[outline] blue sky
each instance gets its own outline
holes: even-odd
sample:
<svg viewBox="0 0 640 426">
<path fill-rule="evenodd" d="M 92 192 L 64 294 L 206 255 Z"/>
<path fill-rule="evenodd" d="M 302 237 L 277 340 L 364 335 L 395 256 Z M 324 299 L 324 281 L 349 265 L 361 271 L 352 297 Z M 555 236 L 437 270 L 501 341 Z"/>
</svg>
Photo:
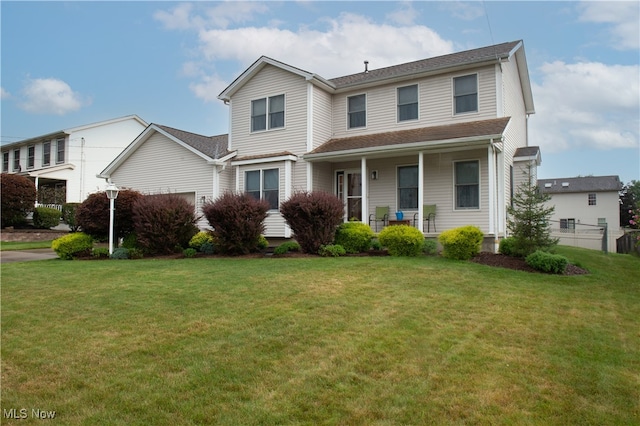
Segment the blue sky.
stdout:
<svg viewBox="0 0 640 426">
<path fill-rule="evenodd" d="M 536 114 L 530 118 L 530 144 L 541 146 L 543 162 L 538 174 L 541 178 L 570 177 L 581 175 L 619 175 L 622 181 L 640 180 L 640 2 L 620 2 L 429 2 L 312 2 L 308 1 L 238 2 L 0 2 L 1 23 L 1 142 L 6 143 L 107 119 L 136 114 L 147 121 L 206 135 L 228 133 L 228 110 L 216 96 L 259 56 L 265 55 L 328 78 L 361 71 L 366 58 L 370 69 L 508 41 L 523 39 L 532 83 Z"/>
</svg>

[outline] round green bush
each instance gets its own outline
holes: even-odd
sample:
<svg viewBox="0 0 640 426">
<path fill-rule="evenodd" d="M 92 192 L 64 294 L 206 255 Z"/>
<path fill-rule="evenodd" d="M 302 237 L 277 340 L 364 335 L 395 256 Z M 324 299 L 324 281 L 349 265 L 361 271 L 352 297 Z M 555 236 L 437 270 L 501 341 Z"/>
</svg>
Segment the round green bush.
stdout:
<svg viewBox="0 0 640 426">
<path fill-rule="evenodd" d="M 112 259 L 129 259 L 129 249 L 123 247 L 119 247 L 119 248 L 114 249 L 110 257 Z"/>
<path fill-rule="evenodd" d="M 538 250 L 524 258 L 527 264 L 537 270 L 548 273 L 563 274 L 569 262 L 567 258 L 563 256 L 542 251 L 543 250 Z"/>
<path fill-rule="evenodd" d="M 90 235 L 83 233 L 72 233 L 53 240 L 52 244 L 52 248 L 61 259 L 70 260 L 77 257 L 90 255 L 92 250 L 93 240 Z"/>
<path fill-rule="evenodd" d="M 364 223 L 356 221 L 342 223 L 336 230 L 335 240 L 335 244 L 342 245 L 347 253 L 359 253 L 368 251 L 371 246 L 371 241 L 375 235 L 370 227 L 370 226 Z"/>
<path fill-rule="evenodd" d="M 515 250 L 515 245 L 516 241 L 514 237 L 508 237 L 500 240 L 499 247 L 499 253 L 500 253 L 507 256 L 514 256 L 516 255 Z"/>
<path fill-rule="evenodd" d="M 437 244 L 436 240 L 432 239 L 425 239 L 423 245 L 422 249 L 423 253 L 429 255 L 433 255 L 437 254 Z"/>
<path fill-rule="evenodd" d="M 197 252 L 197 250 L 193 248 L 188 248 L 182 251 L 185 258 L 192 258 L 196 256 Z"/>
<path fill-rule="evenodd" d="M 424 235 L 416 227 L 405 225 L 386 226 L 379 234 L 378 238 L 382 246 L 386 247 L 391 256 L 406 256 L 413 257 L 418 256 L 422 252 L 424 241 Z"/>
<path fill-rule="evenodd" d="M 190 239 L 189 243 L 189 247 L 201 251 L 202 245 L 206 243 L 211 243 L 212 246 L 214 241 L 212 234 L 207 231 L 200 231 Z"/>
<path fill-rule="evenodd" d="M 269 247 L 269 243 L 265 236 L 264 235 L 260 235 L 257 245 L 258 250 L 265 250 Z"/>
<path fill-rule="evenodd" d="M 274 249 L 274 254 L 276 255 L 280 255 L 285 254 L 289 252 L 298 252 L 301 250 L 300 246 L 297 242 L 293 241 L 289 241 L 279 245 L 279 246 Z"/>
<path fill-rule="evenodd" d="M 61 212 L 55 208 L 43 207 L 35 207 L 33 214 L 33 223 L 35 228 L 40 229 L 49 229 L 59 225 L 61 216 Z"/>
<path fill-rule="evenodd" d="M 327 257 L 337 257 L 346 255 L 346 250 L 341 245 L 335 244 L 330 244 L 328 245 L 324 245 L 320 246 L 318 253 L 320 256 Z"/>
<path fill-rule="evenodd" d="M 439 237 L 439 241 L 443 246 L 443 256 L 451 259 L 462 260 L 467 260 L 473 257 L 479 253 L 481 245 L 484 235 L 482 231 L 476 226 L 469 225 L 448 230 L 441 233 Z"/>
<path fill-rule="evenodd" d="M 200 247 L 200 252 L 206 254 L 214 254 L 215 252 L 215 247 L 213 243 L 211 242 L 204 242 Z"/>
<path fill-rule="evenodd" d="M 121 246 L 125 248 L 131 249 L 136 248 L 138 247 L 137 242 L 137 237 L 135 233 L 136 232 L 132 232 L 128 234 L 122 239 L 122 242 Z"/>
</svg>

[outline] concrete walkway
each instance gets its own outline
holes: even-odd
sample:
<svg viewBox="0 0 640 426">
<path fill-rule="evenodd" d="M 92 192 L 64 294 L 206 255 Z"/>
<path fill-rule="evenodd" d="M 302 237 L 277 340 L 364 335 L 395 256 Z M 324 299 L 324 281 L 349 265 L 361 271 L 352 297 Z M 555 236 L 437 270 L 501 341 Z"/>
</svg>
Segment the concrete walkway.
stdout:
<svg viewBox="0 0 640 426">
<path fill-rule="evenodd" d="M 0 252 L 0 263 L 19 262 L 39 260 L 43 260 L 52 259 L 58 258 L 58 256 L 52 249 L 48 248 L 42 249 L 20 250 L 4 251 Z"/>
</svg>

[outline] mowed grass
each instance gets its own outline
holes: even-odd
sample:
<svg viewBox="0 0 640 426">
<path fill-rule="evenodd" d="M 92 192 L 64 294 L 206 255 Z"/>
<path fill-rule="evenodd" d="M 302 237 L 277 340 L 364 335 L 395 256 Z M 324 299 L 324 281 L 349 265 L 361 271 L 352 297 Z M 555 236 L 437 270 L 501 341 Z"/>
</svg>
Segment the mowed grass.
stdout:
<svg viewBox="0 0 640 426">
<path fill-rule="evenodd" d="M 26 250 L 45 248 L 51 248 L 52 240 L 45 241 L 25 242 L 4 242 L 4 241 L 0 243 L 0 251 Z"/>
<path fill-rule="evenodd" d="M 591 271 L 590 275 L 565 277 L 519 272 L 432 257 L 412 258 L 385 257 L 143 260 L 129 261 L 40 261 L 2 265 L 2 424 L 34 424 L 43 422 L 33 418 L 17 421 L 5 418 L 4 409 L 55 410 L 58 424 L 139 425 L 285 425 L 411 425 L 434 424 L 628 425 L 640 423 L 640 258 L 563 247 L 560 252 Z"/>
</svg>

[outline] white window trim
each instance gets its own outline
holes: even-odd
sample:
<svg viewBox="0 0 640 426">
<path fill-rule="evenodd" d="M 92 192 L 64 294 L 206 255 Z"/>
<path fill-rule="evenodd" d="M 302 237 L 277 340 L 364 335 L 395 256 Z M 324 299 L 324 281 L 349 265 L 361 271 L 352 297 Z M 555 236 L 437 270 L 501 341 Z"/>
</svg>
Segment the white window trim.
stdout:
<svg viewBox="0 0 640 426">
<path fill-rule="evenodd" d="M 280 202 L 281 198 L 281 177 L 281 167 L 263 167 L 261 168 L 255 168 L 247 169 L 243 170 L 243 192 L 247 194 L 247 181 L 246 177 L 248 172 L 254 172 L 258 171 L 260 176 L 260 199 L 265 201 L 264 194 L 264 171 L 271 170 L 278 170 L 278 202 L 276 208 L 269 208 L 269 212 L 279 211 Z"/>
<path fill-rule="evenodd" d="M 250 99 L 249 106 L 249 123 L 250 133 L 253 134 L 282 130 L 286 128 L 287 120 L 286 118 L 287 114 L 287 97 L 286 93 L 277 93 L 279 94 L 268 95 Z M 284 124 L 282 127 L 270 128 L 269 123 L 270 123 L 269 116 L 269 99 L 278 96 L 284 96 Z M 265 129 L 259 130 L 253 130 L 252 125 L 252 107 L 254 101 L 262 100 L 264 98 L 266 105 L 265 104 L 266 112 L 266 118 Z"/>
<path fill-rule="evenodd" d="M 480 113 L 480 77 L 478 72 L 473 73 L 466 73 L 455 75 L 451 77 L 451 90 L 452 110 L 451 112 L 453 117 L 469 115 L 478 114 Z M 469 76 L 476 74 L 476 81 L 477 111 L 469 111 L 457 113 L 456 111 L 455 81 L 456 78 Z"/>
<path fill-rule="evenodd" d="M 453 210 L 457 212 L 476 212 L 482 210 L 482 161 L 477 158 L 473 159 L 466 159 L 454 160 L 452 163 L 452 177 L 453 197 L 452 202 Z M 460 208 L 456 207 L 456 163 L 470 162 L 474 161 L 478 163 L 478 207 Z"/>
<path fill-rule="evenodd" d="M 27 170 L 30 170 L 35 168 L 36 148 L 36 146 L 34 145 L 28 145 L 27 148 Z M 31 157 L 30 159 L 29 150 L 32 149 L 33 149 L 33 154 L 32 161 L 33 161 L 31 165 L 29 164 Z"/>
<path fill-rule="evenodd" d="M 42 144 L 42 166 L 50 166 L 51 164 L 51 152 L 52 142 L 50 141 L 44 141 Z M 49 161 L 47 162 L 45 162 L 45 146 L 48 142 L 49 146 Z"/>
<path fill-rule="evenodd" d="M 398 174 L 399 168 L 404 167 L 415 167 L 419 170 L 419 163 L 411 163 L 407 164 L 396 164 L 395 177 L 395 185 L 396 201 L 395 206 L 398 208 L 396 209 L 405 212 L 414 212 L 418 210 L 419 206 L 420 177 L 418 172 L 418 180 L 417 185 L 418 195 L 417 206 L 413 209 L 407 209 L 403 210 L 403 208 L 399 206 L 400 201 L 399 196 L 399 181 Z"/>
<path fill-rule="evenodd" d="M 416 83 L 414 84 L 405 85 L 401 86 L 397 86 L 395 89 L 396 95 L 396 124 L 414 123 L 420 120 L 420 115 L 421 117 L 420 110 L 420 84 Z M 411 86 L 416 86 L 417 94 L 417 101 L 418 111 L 417 118 L 413 119 L 404 120 L 400 121 L 399 106 L 399 92 L 398 94 L 399 89 L 409 87 L 413 87 Z"/>
<path fill-rule="evenodd" d="M 345 101 L 346 123 L 346 127 L 347 131 L 355 131 L 362 130 L 366 130 L 369 122 L 368 117 L 368 101 L 369 99 L 367 91 L 363 93 L 359 93 L 345 96 Z M 349 98 L 363 95 L 365 96 L 365 126 L 351 128 L 349 125 L 350 124 L 349 115 Z"/>
<path fill-rule="evenodd" d="M 67 155 L 66 138 L 58 138 L 60 139 L 56 139 L 56 143 L 55 148 L 56 148 L 55 153 L 55 163 L 58 164 L 63 164 L 67 162 Z M 63 144 L 64 159 L 61 162 L 59 159 L 59 143 Z"/>
</svg>

